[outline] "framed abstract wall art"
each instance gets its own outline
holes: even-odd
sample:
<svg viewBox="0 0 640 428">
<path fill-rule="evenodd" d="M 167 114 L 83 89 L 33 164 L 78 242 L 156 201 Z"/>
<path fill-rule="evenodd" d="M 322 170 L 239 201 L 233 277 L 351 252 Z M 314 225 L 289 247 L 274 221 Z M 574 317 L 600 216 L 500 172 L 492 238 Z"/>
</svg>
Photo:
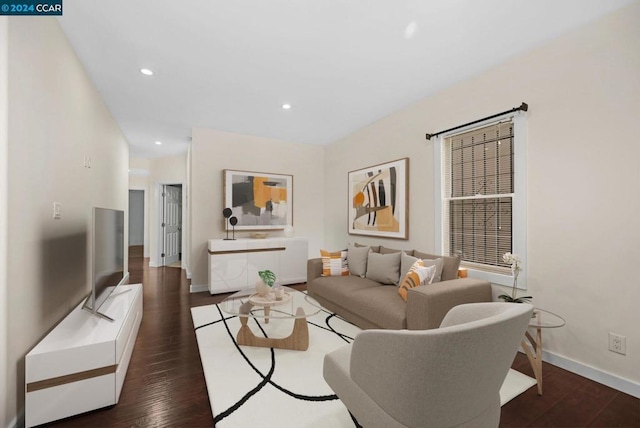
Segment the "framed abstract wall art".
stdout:
<svg viewBox="0 0 640 428">
<path fill-rule="evenodd" d="M 348 195 L 349 199 L 348 230 L 349 234 L 374 236 L 401 239 L 408 239 L 408 222 L 409 158 L 403 158 L 398 160 L 348 172 Z"/>
<path fill-rule="evenodd" d="M 232 215 L 238 219 L 235 230 L 267 230 L 282 229 L 293 224 L 293 175 L 231 170 L 225 169 L 223 173 L 224 191 L 224 206 L 232 209 Z"/>
</svg>

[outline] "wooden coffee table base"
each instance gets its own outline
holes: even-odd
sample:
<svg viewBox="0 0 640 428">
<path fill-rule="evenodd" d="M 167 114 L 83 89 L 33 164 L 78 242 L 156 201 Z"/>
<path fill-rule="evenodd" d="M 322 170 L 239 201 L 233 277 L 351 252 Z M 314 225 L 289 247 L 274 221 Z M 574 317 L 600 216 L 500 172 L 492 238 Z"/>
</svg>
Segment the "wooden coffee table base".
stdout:
<svg viewBox="0 0 640 428">
<path fill-rule="evenodd" d="M 296 312 L 297 317 L 294 322 L 294 326 L 292 332 L 289 336 L 282 338 L 271 338 L 257 337 L 251 330 L 248 325 L 248 316 L 239 315 L 241 327 L 237 335 L 237 343 L 240 345 L 261 347 L 304 351 L 308 349 L 309 343 L 309 334 L 307 321 L 304 312 L 302 308 L 298 308 Z"/>
</svg>

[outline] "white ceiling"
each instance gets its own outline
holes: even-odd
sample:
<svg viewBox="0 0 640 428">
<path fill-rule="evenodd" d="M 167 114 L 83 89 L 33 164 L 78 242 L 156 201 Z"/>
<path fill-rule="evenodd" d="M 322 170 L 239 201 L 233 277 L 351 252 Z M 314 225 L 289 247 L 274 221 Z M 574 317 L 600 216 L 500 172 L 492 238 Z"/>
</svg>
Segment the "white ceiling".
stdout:
<svg viewBox="0 0 640 428">
<path fill-rule="evenodd" d="M 133 157 L 161 157 L 186 151 L 193 127 L 204 127 L 301 143 L 328 144 L 399 109 L 487 69 L 515 55 L 634 1 L 630 0 L 206 0 L 64 0 L 64 15 L 58 19 L 84 66 L 129 141 Z M 145 66 L 156 73 L 149 78 L 138 71 Z M 283 102 L 292 104 L 290 111 L 281 109 Z"/>
</svg>

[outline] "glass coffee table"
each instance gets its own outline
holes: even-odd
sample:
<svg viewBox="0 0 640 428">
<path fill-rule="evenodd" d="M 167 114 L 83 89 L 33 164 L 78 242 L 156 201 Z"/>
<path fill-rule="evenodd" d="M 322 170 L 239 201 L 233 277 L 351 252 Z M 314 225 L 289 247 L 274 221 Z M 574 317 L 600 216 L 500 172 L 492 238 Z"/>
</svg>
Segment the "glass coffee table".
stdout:
<svg viewBox="0 0 640 428">
<path fill-rule="evenodd" d="M 254 290 L 243 290 L 229 296 L 220 303 L 221 311 L 231 315 L 237 315 L 242 323 L 237 336 L 237 343 L 241 345 L 305 351 L 309 347 L 309 335 L 306 317 L 319 313 L 322 309 L 321 305 L 313 298 L 304 293 L 288 287 L 282 287 L 284 294 L 279 300 L 273 291 L 263 297 L 259 296 Z M 276 321 L 285 319 L 294 320 L 294 326 L 290 335 L 282 338 L 257 337 L 248 326 L 248 318 L 252 318 L 267 324 L 272 320 Z"/>
<path fill-rule="evenodd" d="M 535 337 L 532 336 L 529 331 L 525 331 L 525 337 L 521 344 L 533 370 L 537 383 L 538 394 L 542 396 L 542 329 L 547 328 L 558 328 L 564 326 L 566 322 L 562 317 L 551 312 L 538 308 L 534 308 L 534 312 L 527 328 L 535 329 Z"/>
</svg>

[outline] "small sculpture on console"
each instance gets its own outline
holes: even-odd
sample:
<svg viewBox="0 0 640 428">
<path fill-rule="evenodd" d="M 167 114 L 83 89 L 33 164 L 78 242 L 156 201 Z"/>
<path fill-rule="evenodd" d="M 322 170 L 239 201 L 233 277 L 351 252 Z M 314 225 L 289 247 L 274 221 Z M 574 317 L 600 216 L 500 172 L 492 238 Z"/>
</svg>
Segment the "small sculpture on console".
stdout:
<svg viewBox="0 0 640 428">
<path fill-rule="evenodd" d="M 238 220 L 235 216 L 232 216 L 232 209 L 230 208 L 225 208 L 223 211 L 223 216 L 225 217 L 226 221 L 226 236 L 225 240 L 235 240 L 235 225 L 237 224 Z M 232 230 L 232 238 L 229 238 L 228 232 L 229 230 L 229 224 L 231 224 L 233 229 Z"/>
</svg>

